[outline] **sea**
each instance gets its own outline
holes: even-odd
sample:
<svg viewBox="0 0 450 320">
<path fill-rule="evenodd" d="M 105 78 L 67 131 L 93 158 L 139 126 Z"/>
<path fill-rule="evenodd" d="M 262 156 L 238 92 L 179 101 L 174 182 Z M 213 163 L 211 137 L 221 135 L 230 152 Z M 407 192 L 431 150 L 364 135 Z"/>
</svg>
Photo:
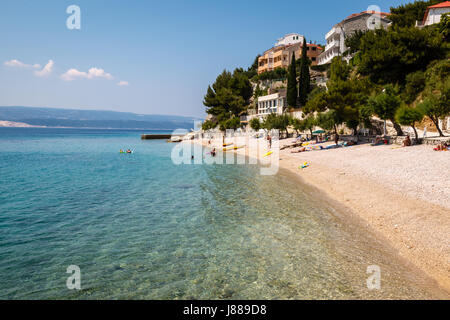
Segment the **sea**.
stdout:
<svg viewBox="0 0 450 320">
<path fill-rule="evenodd" d="M 0 128 L 0 299 L 434 299 L 443 297 L 436 284 L 424 274 L 402 259 L 381 239 L 356 220 L 349 218 L 349 212 L 282 169 L 276 176 L 260 175 L 259 165 L 241 164 L 175 164 L 171 158 L 172 149 L 177 145 L 163 140 L 140 140 L 140 134 L 169 133 L 160 131 L 48 128 Z M 79 271 L 79 288 L 68 285 L 74 266 Z M 120 154 L 119 149 L 132 149 L 133 154 Z"/>
</svg>

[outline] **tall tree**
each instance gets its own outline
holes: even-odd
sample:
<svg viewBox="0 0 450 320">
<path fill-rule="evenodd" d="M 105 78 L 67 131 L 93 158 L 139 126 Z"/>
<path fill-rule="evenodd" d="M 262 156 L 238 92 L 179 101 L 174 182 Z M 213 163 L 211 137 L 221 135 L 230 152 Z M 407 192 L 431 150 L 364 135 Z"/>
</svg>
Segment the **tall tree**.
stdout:
<svg viewBox="0 0 450 320">
<path fill-rule="evenodd" d="M 435 126 L 440 136 L 443 137 L 444 135 L 439 125 L 439 119 L 443 118 L 450 114 L 450 87 L 442 94 L 437 98 L 433 96 L 426 98 L 423 102 L 418 105 L 419 110 L 425 115 L 431 119 Z"/>
<path fill-rule="evenodd" d="M 297 103 L 298 94 L 297 81 L 297 76 L 295 58 L 295 52 L 293 52 L 292 59 L 291 63 L 288 70 L 287 85 L 287 102 L 288 106 L 292 107 L 296 107 Z"/>
<path fill-rule="evenodd" d="M 227 120 L 240 115 L 245 110 L 249 103 L 253 93 L 251 84 L 246 75 L 242 71 L 237 69 L 233 74 L 225 70 L 216 79 L 212 86 L 208 86 L 207 92 L 204 98 L 203 104 L 207 107 L 206 113 L 217 116 L 219 121 Z"/>
<path fill-rule="evenodd" d="M 309 91 L 310 91 L 310 80 L 309 63 L 309 59 L 307 56 L 307 47 L 306 38 L 304 38 L 303 42 L 300 68 L 299 87 L 299 99 L 300 105 L 304 106 L 306 104 Z"/>
<path fill-rule="evenodd" d="M 450 114 L 450 60 L 444 60 L 433 62 L 426 71 L 426 84 L 425 89 L 423 92 L 424 101 L 419 106 L 425 115 L 430 118 L 435 125 L 441 137 L 443 133 L 439 125 L 439 120 L 444 118 Z"/>
<path fill-rule="evenodd" d="M 365 102 L 365 92 L 367 89 L 364 81 L 354 78 L 349 78 L 349 66 L 338 57 L 332 60 L 330 68 L 330 79 L 327 84 L 328 92 L 320 92 L 313 97 L 307 104 L 305 108 L 305 112 L 321 112 L 318 120 L 319 126 L 327 130 L 333 130 L 335 135 L 335 141 L 337 145 L 339 137 L 337 127 L 344 122 L 354 124 L 350 121 L 355 121 L 359 119 L 359 109 Z"/>
</svg>

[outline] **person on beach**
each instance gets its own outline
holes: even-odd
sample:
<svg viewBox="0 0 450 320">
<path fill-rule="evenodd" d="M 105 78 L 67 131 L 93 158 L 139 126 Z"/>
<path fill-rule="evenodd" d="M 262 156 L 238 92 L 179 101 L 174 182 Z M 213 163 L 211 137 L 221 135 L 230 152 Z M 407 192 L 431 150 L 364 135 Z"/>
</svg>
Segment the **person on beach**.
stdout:
<svg viewBox="0 0 450 320">
<path fill-rule="evenodd" d="M 269 145 L 269 149 L 271 149 L 272 141 L 272 139 L 270 135 L 269 136 L 268 134 L 267 139 Z"/>
<path fill-rule="evenodd" d="M 403 147 L 411 146 L 411 141 L 409 136 L 407 135 L 404 141 L 403 142 Z"/>
<path fill-rule="evenodd" d="M 216 153 L 216 149 L 214 147 L 213 150 L 211 152 L 211 156 L 214 157 L 215 157 Z"/>
</svg>

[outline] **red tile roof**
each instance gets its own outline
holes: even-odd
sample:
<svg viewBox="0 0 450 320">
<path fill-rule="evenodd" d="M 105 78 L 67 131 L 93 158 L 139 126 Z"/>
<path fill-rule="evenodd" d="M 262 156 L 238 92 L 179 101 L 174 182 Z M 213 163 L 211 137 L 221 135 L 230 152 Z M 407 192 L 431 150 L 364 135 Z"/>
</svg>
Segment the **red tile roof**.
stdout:
<svg viewBox="0 0 450 320">
<path fill-rule="evenodd" d="M 429 8 L 441 8 L 450 7 L 450 1 L 446 1 L 432 6 L 427 7 Z"/>
</svg>

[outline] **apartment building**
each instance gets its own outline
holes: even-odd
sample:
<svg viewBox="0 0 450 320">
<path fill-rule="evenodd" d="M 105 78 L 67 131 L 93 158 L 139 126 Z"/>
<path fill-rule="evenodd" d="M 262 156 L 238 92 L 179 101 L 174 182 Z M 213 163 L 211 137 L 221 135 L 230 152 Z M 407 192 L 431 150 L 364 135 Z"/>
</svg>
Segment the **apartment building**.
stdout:
<svg viewBox="0 0 450 320">
<path fill-rule="evenodd" d="M 385 28 L 392 22 L 388 19 L 389 13 L 370 11 L 364 11 L 362 12 L 353 14 L 334 26 L 325 36 L 326 42 L 325 50 L 322 52 L 318 58 L 318 64 L 321 65 L 330 63 L 333 58 L 337 56 L 340 56 L 348 49 L 345 45 L 345 39 L 351 36 L 356 30 L 365 31 L 370 29 L 382 27 Z"/>
<path fill-rule="evenodd" d="M 257 116 L 261 118 L 271 113 L 281 114 L 285 111 L 287 107 L 286 96 L 286 91 L 281 91 L 279 92 L 259 97 L 257 103 Z"/>
<path fill-rule="evenodd" d="M 292 60 L 292 55 L 295 53 L 296 60 L 301 57 L 304 36 L 296 34 L 290 34 L 278 40 L 278 45 L 264 52 L 262 56 L 258 60 L 258 74 L 268 71 L 272 71 L 276 68 L 287 68 L 290 64 Z M 323 52 L 323 48 L 316 44 L 309 43 L 307 46 L 307 55 L 311 60 L 313 65 L 317 65 L 319 55 Z M 291 39 L 287 40 L 287 36 Z M 296 37 L 296 39 L 291 38 Z"/>
</svg>

